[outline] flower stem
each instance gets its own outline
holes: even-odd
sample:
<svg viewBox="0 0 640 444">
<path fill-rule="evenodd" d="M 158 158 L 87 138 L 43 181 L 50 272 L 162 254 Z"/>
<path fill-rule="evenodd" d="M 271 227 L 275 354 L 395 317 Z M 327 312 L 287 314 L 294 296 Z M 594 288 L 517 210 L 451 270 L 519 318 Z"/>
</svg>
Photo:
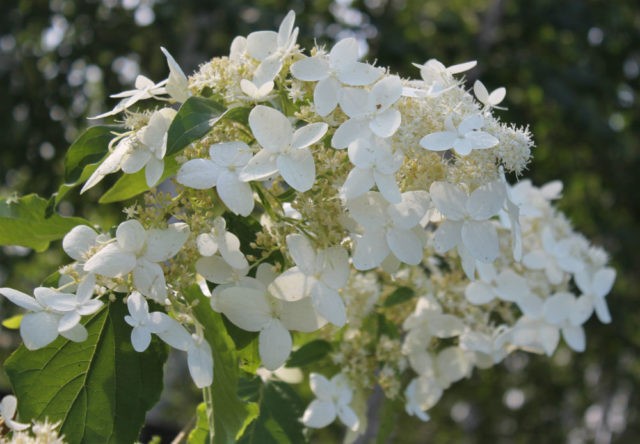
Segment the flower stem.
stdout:
<svg viewBox="0 0 640 444">
<path fill-rule="evenodd" d="M 208 422 L 209 428 L 209 443 L 213 444 L 214 440 L 215 431 L 214 414 L 213 399 L 211 385 L 210 386 L 203 388 L 203 399 L 205 403 Z"/>
</svg>

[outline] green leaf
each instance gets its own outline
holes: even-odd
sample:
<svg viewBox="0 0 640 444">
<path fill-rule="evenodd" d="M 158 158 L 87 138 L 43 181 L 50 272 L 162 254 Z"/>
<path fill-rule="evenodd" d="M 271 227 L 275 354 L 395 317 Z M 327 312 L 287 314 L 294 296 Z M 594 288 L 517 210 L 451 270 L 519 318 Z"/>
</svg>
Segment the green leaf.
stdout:
<svg viewBox="0 0 640 444">
<path fill-rule="evenodd" d="M 147 184 L 144 169 L 132 174 L 125 174 L 106 192 L 99 198 L 99 203 L 103 204 L 123 201 L 134 197 L 151 189 Z M 161 182 L 169 177 L 173 176 L 178 171 L 179 166 L 174 157 L 165 158 L 165 165 L 162 177 L 159 182 Z"/>
<path fill-rule="evenodd" d="M 22 420 L 40 420 L 61 421 L 61 431 L 68 443 L 130 443 L 137 439 L 145 418 L 145 412 L 158 401 L 162 388 L 162 368 L 167 356 L 166 349 L 157 338 L 144 353 L 135 353 L 130 342 L 131 328 L 123 321 L 127 312 L 126 305 L 119 300 L 104 307 L 87 321 L 88 339 L 80 344 L 59 338 L 47 347 L 33 352 L 21 345 L 4 364 L 15 393 L 19 400 L 19 410 Z"/>
<path fill-rule="evenodd" d="M 186 147 L 191 143 L 201 138 L 209 132 L 215 123 L 219 120 L 227 109 L 219 102 L 213 100 L 200 97 L 192 96 L 183 103 L 173 120 L 168 131 L 166 156 L 177 153 Z"/>
<path fill-rule="evenodd" d="M 239 442 L 241 444 L 295 444 L 308 442 L 303 432 L 303 427 L 299 420 L 304 411 L 304 404 L 298 395 L 288 384 L 278 381 L 271 381 L 262 385 L 260 392 L 260 415 L 255 422 L 251 424 Z"/>
<path fill-rule="evenodd" d="M 209 427 L 205 403 L 200 403 L 196 409 L 196 423 L 194 429 L 189 433 L 187 443 L 190 444 L 203 444 L 208 442 L 209 436 Z"/>
<path fill-rule="evenodd" d="M 286 367 L 300 367 L 317 361 L 325 357 L 332 349 L 331 344 L 327 341 L 318 339 L 309 342 L 305 344 L 297 350 L 293 352 L 286 363 Z"/>
<path fill-rule="evenodd" d="M 237 393 L 239 381 L 238 356 L 233 341 L 226 331 L 221 315 L 210 308 L 209 300 L 202 293 L 197 285 L 184 291 L 184 296 L 193 306 L 195 316 L 205 329 L 205 336 L 212 349 L 215 368 L 212 392 L 215 427 L 215 444 L 227 444 L 235 443 L 242 434 L 247 426 L 258 414 L 257 404 L 247 403 L 240 399 Z"/>
<path fill-rule="evenodd" d="M 69 148 L 66 154 L 64 163 L 65 167 L 64 179 L 66 184 L 77 184 L 82 176 L 85 169 L 88 165 L 95 164 L 102 160 L 108 152 L 108 146 L 110 142 L 115 136 L 114 132 L 123 132 L 123 127 L 109 125 L 111 126 L 93 126 L 84 131 L 72 144 Z"/>
<path fill-rule="evenodd" d="M 31 248 L 39 252 L 46 250 L 50 242 L 62 238 L 74 227 L 81 224 L 90 224 L 85 219 L 73 217 L 63 217 L 55 213 L 47 219 L 46 214 L 48 201 L 34 194 L 30 194 L 17 199 L 11 198 L 0 201 L 0 245 L 19 245 Z"/>
<path fill-rule="evenodd" d="M 399 412 L 404 412 L 404 407 L 402 402 L 399 398 L 392 400 L 384 397 L 381 411 L 379 415 L 380 422 L 375 443 L 378 444 L 384 444 L 389 442 L 392 434 L 397 428 Z"/>
<path fill-rule="evenodd" d="M 396 289 L 386 298 L 383 304 L 384 307 L 390 307 L 407 301 L 411 299 L 415 296 L 415 291 L 408 287 L 403 286 Z"/>
</svg>

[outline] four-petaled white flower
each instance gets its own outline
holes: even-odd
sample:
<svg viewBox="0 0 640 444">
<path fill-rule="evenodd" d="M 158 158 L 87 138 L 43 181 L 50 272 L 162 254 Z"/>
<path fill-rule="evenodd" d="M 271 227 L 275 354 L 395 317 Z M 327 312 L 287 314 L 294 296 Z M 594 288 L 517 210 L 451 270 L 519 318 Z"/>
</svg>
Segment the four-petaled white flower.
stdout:
<svg viewBox="0 0 640 444">
<path fill-rule="evenodd" d="M 357 430 L 360 423 L 358 417 L 350 405 L 353 397 L 353 392 L 345 375 L 341 373 L 336 374 L 329 380 L 321 374 L 315 373 L 311 373 L 309 378 L 311 390 L 315 394 L 317 399 L 313 400 L 306 409 L 300 421 L 306 426 L 313 428 L 323 428 L 334 422 L 337 416 L 343 424 L 353 431 Z"/>
<path fill-rule="evenodd" d="M 542 314 L 545 321 L 559 328 L 565 341 L 574 351 L 581 352 L 585 350 L 586 344 L 586 339 L 584 330 L 582 324 L 590 317 L 591 312 L 581 307 L 579 301 L 572 293 L 566 292 L 559 292 L 552 295 L 544 301 Z"/>
<path fill-rule="evenodd" d="M 430 201 L 427 191 L 410 191 L 402 193 L 400 202 L 396 204 L 389 204 L 378 192 L 368 192 L 363 196 L 347 201 L 346 205 L 350 215 L 364 230 L 363 234 L 353 233 L 352 238 L 355 245 L 352 255 L 353 265 L 358 270 L 366 270 L 374 268 L 380 265 L 391 252 L 402 262 L 412 265 L 416 265 L 421 262 L 423 255 L 424 241 L 419 232 L 414 231 L 430 206 Z"/>
<path fill-rule="evenodd" d="M 401 195 L 395 176 L 396 171 L 402 166 L 404 159 L 403 153 L 399 150 L 394 152 L 390 143 L 383 139 L 374 136 L 358 139 L 350 144 L 348 148 L 349 159 L 355 167 L 350 172 L 341 190 L 344 199 L 352 199 L 360 196 L 367 192 L 375 185 L 385 199 L 391 203 L 400 203 Z"/>
<path fill-rule="evenodd" d="M 435 97 L 455 87 L 458 81 L 452 76 L 469 70 L 476 66 L 476 61 L 465 62 L 447 67 L 439 61 L 435 59 L 430 59 L 422 65 L 413 63 L 413 65 L 420 69 L 420 73 L 426 87 L 426 96 L 431 97 Z"/>
<path fill-rule="evenodd" d="M 239 176 L 242 168 L 246 166 L 252 156 L 249 146 L 242 142 L 227 142 L 212 145 L 209 149 L 210 159 L 192 159 L 183 164 L 177 174 L 177 181 L 185 186 L 196 189 L 207 189 L 216 187 L 219 196 L 226 206 L 233 212 L 242 216 L 248 216 L 252 211 L 254 207 L 253 193 L 249 184 L 240 180 Z"/>
<path fill-rule="evenodd" d="M 445 120 L 445 131 L 437 132 L 426 135 L 420 141 L 420 145 L 427 150 L 438 151 L 444 151 L 453 148 L 456 153 L 462 156 L 469 155 L 473 149 L 487 149 L 496 146 L 500 141 L 490 134 L 480 130 L 484 124 L 484 118 L 479 114 L 473 114 L 463 118 L 457 128 L 453 123 L 452 115 L 448 115 Z"/>
<path fill-rule="evenodd" d="M 485 107 L 485 109 L 490 110 L 491 108 L 502 109 L 506 109 L 504 108 L 496 106 L 503 101 L 506 95 L 506 89 L 502 87 L 496 89 L 490 93 L 488 91 L 484 84 L 479 80 L 475 80 L 473 87 L 474 93 L 476 97 Z"/>
<path fill-rule="evenodd" d="M 96 116 L 90 117 L 90 119 L 98 119 L 117 114 L 132 106 L 139 101 L 163 95 L 167 93 L 165 86 L 168 80 L 168 78 L 158 83 L 155 83 L 151 80 L 143 75 L 138 75 L 135 80 L 135 89 L 124 91 L 120 93 L 111 95 L 110 97 L 122 99 L 112 110 Z"/>
<path fill-rule="evenodd" d="M 611 318 L 606 301 L 607 294 L 611 291 L 616 276 L 616 272 L 613 268 L 605 267 L 591 273 L 584 269 L 578 272 L 574 276 L 576 284 L 582 293 L 578 300 L 580 306 L 584 307 L 583 309 L 591 315 L 594 309 L 599 320 L 604 323 L 611 323 Z"/>
<path fill-rule="evenodd" d="M 226 221 L 221 217 L 214 218 L 212 230 L 208 233 L 204 233 L 199 235 L 196 240 L 198 251 L 202 256 L 209 257 L 215 255 L 218 251 L 224 260 L 231 266 L 237 269 L 247 268 L 249 266 L 247 260 L 240 250 L 240 241 L 236 235 L 226 230 Z"/>
<path fill-rule="evenodd" d="M 89 259 L 84 266 L 85 271 L 112 278 L 122 277 L 133 271 L 133 283 L 136 290 L 160 303 L 164 303 L 167 293 L 165 278 L 162 268 L 159 263 L 163 262 L 174 256 L 180 249 L 189 235 L 189 227 L 183 223 L 170 224 L 166 230 L 153 229 L 147 230 L 136 220 L 129 220 L 120 224 L 117 229 L 115 241 L 106 245 Z"/>
<path fill-rule="evenodd" d="M 359 46 L 355 38 L 345 38 L 334 45 L 328 56 L 320 55 L 303 59 L 291 65 L 291 73 L 297 79 L 305 81 L 318 81 L 314 90 L 314 103 L 317 114 L 321 116 L 325 116 L 332 112 L 338 103 L 342 84 L 353 86 L 366 86 L 378 80 L 385 73 L 383 69 L 358 61 Z"/>
<path fill-rule="evenodd" d="M 350 271 L 347 252 L 342 247 L 336 246 L 321 250 L 315 251 L 309 240 L 305 236 L 298 234 L 290 234 L 286 239 L 288 250 L 297 265 L 289 269 L 275 279 L 269 286 L 269 292 L 275 296 L 287 301 L 298 301 L 309 296 L 318 314 L 333 324 L 340 327 L 346 323 L 346 311 L 343 300 L 338 292 L 347 283 Z"/>
<path fill-rule="evenodd" d="M 210 386 L 213 382 L 213 375 L 214 363 L 211 348 L 204 335 L 194 334 L 191 335 L 191 340 L 186 350 L 187 354 L 187 361 L 189 372 L 197 388 L 202 388 Z"/>
<path fill-rule="evenodd" d="M 121 169 L 125 174 L 133 174 L 145 167 L 145 176 L 146 182 L 149 187 L 156 185 L 164 171 L 164 157 L 166 153 L 167 136 L 169 127 L 177 112 L 170 108 L 164 108 L 153 113 L 147 125 L 136 132 L 125 136 L 120 139 L 113 150 L 102 162 L 88 179 L 81 190 L 81 194 L 99 183 L 105 176 Z"/>
<path fill-rule="evenodd" d="M 435 206 L 445 219 L 439 226 L 434 235 L 434 245 L 437 252 L 442 254 L 457 246 L 465 272 L 470 279 L 474 280 L 475 260 L 487 263 L 493 262 L 499 256 L 499 246 L 496 228 L 489 219 L 498 214 L 502 207 L 505 199 L 505 187 L 501 181 L 495 181 L 477 188 L 469 195 L 459 186 L 444 182 L 434 182 L 430 188 L 430 194 Z"/>
<path fill-rule="evenodd" d="M 331 143 L 334 148 L 339 149 L 347 148 L 349 144 L 360 138 L 368 136 L 372 133 L 381 138 L 387 138 L 392 136 L 401 125 L 401 115 L 399 111 L 391 106 L 400 99 L 402 92 L 402 84 L 399 76 L 387 76 L 378 81 L 369 91 L 361 88 L 346 87 L 341 89 L 339 96 L 339 102 L 341 109 L 350 118 L 340 125 L 333 135 Z"/>
<path fill-rule="evenodd" d="M 571 252 L 574 244 L 574 238 L 567 238 L 558 240 L 554 238 L 553 232 L 549 226 L 545 226 L 541 234 L 542 244 L 542 248 L 530 251 L 522 257 L 522 262 L 527 268 L 535 270 L 544 270 L 549 282 L 555 285 L 559 285 L 569 273 L 575 273 L 581 270 L 584 266 L 583 262 Z"/>
<path fill-rule="evenodd" d="M 324 136 L 328 128 L 327 123 L 312 123 L 295 130 L 287 117 L 278 110 L 264 106 L 258 105 L 249 113 L 249 125 L 257 141 L 263 148 L 248 162 L 239 175 L 240 180 L 247 182 L 266 179 L 279 172 L 287 184 L 296 190 L 302 192 L 309 190 L 313 185 L 316 173 L 314 159 L 308 147 L 317 142 Z"/>
<path fill-rule="evenodd" d="M 83 342 L 88 336 L 86 328 L 78 322 L 81 316 L 95 313 L 102 306 L 102 302 L 90 299 L 93 292 L 94 284 L 93 276 L 89 275 L 81 284 L 76 294 L 63 293 L 52 288 L 44 287 L 38 287 L 34 289 L 34 297 L 10 288 L 0 288 L 0 293 L 15 304 L 29 311 L 23 317 L 20 324 L 20 333 L 26 348 L 30 350 L 34 350 L 44 347 L 52 342 L 60 335 L 74 342 Z"/>
<path fill-rule="evenodd" d="M 30 424 L 25 424 L 12 420 L 16 413 L 17 407 L 17 398 L 12 395 L 6 395 L 0 402 L 0 417 L 2 421 L 10 430 L 15 431 L 20 431 L 28 429 L 30 426 Z"/>
<path fill-rule="evenodd" d="M 326 322 L 317 315 L 310 297 L 294 301 L 287 301 L 275 297 L 266 289 L 276 276 L 271 267 L 265 264 L 261 264 L 256 273 L 256 278 L 245 278 L 236 286 L 227 288 L 220 292 L 217 303 L 218 308 L 225 314 L 232 323 L 247 331 L 259 332 L 259 353 L 264 367 L 270 370 L 274 370 L 283 365 L 292 350 L 292 341 L 289 330 L 305 332 L 312 332 L 322 327 Z"/>
</svg>

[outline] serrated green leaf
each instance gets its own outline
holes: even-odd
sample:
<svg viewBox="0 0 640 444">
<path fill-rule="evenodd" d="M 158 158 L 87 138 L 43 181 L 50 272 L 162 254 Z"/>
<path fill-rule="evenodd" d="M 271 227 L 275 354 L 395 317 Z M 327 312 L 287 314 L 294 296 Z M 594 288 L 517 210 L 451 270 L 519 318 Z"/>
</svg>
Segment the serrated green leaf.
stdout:
<svg viewBox="0 0 640 444">
<path fill-rule="evenodd" d="M 399 287 L 393 291 L 385 300 L 383 304 L 384 307 L 388 307 L 402 303 L 407 301 L 411 299 L 415 296 L 415 291 L 408 287 Z"/>
<path fill-rule="evenodd" d="M 64 237 L 74 226 L 90 223 L 84 219 L 75 217 L 63 217 L 55 213 L 47 219 L 46 212 L 48 201 L 34 194 L 30 194 L 17 199 L 10 199 L 0 200 L 0 245 L 19 245 L 31 248 L 39 252 L 46 250 L 50 242 Z"/>
<path fill-rule="evenodd" d="M 193 96 L 186 100 L 182 105 L 173 120 L 168 130 L 166 155 L 171 155 L 177 153 L 186 147 L 191 143 L 201 138 L 209 132 L 215 123 L 219 120 L 227 109 L 219 102 L 205 98 Z"/>
<path fill-rule="evenodd" d="M 4 364 L 15 393 L 19 400 L 18 406 L 21 420 L 40 420 L 61 421 L 61 432 L 69 443 L 129 443 L 135 441 L 144 422 L 145 414 L 158 400 L 162 389 L 162 368 L 167 355 L 165 346 L 156 338 L 144 353 L 135 353 L 130 342 L 131 328 L 123 321 L 128 309 L 120 300 L 107 305 L 87 321 L 88 339 L 80 344 L 59 338 L 47 347 L 34 351 L 29 351 L 23 346 L 19 347 Z"/>
<path fill-rule="evenodd" d="M 331 352 L 332 348 L 331 344 L 327 341 L 318 339 L 309 342 L 305 344 L 297 350 L 292 353 L 286 363 L 286 367 L 300 367 L 312 363 L 321 359 Z"/>
<path fill-rule="evenodd" d="M 205 328 L 205 336 L 212 349 L 215 369 L 212 390 L 215 430 L 214 444 L 228 444 L 235 443 L 242 434 L 247 426 L 258 414 L 258 408 L 256 404 L 244 402 L 237 394 L 239 379 L 238 359 L 237 352 L 232 339 L 227 333 L 221 315 L 210 308 L 209 300 L 202 294 L 198 286 L 193 286 L 183 292 L 184 296 L 194 307 L 194 314 L 198 320 Z"/>
<path fill-rule="evenodd" d="M 2 326 L 9 329 L 15 330 L 19 329 L 21 321 L 24 315 L 23 314 L 20 314 L 13 316 L 2 321 Z"/>
<path fill-rule="evenodd" d="M 118 202 L 132 198 L 149 190 L 151 188 L 147 185 L 144 168 L 133 174 L 125 174 L 108 190 L 99 198 L 99 203 L 104 204 Z M 178 172 L 179 166 L 174 157 L 166 157 L 164 171 L 159 183 Z"/>
</svg>

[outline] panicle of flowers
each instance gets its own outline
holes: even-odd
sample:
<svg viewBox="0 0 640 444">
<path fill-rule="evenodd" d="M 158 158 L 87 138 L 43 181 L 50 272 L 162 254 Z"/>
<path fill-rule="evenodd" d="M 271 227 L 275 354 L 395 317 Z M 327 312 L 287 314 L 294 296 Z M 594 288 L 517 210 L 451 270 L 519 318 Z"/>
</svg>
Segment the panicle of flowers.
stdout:
<svg viewBox="0 0 640 444">
<path fill-rule="evenodd" d="M 357 41 L 347 37 L 326 51 L 315 47 L 308 57 L 298 45 L 294 13 L 288 13 L 277 31 L 259 31 L 234 39 L 228 56 L 213 59 L 188 78 L 164 48 L 170 71 L 168 79 L 157 84 L 141 76 L 134 89 L 117 95 L 123 101 L 102 117 L 127 111 L 135 125 L 114 138 L 109 152 L 83 186 L 84 191 L 98 184 L 107 174 L 145 172 L 147 205 L 139 204 L 110 236 L 87 226 L 76 226 L 64 239 L 63 248 L 75 262 L 64 268 L 59 288 L 37 287 L 33 296 L 3 287 L 0 294 L 28 311 L 19 329 L 28 349 L 42 348 L 60 335 L 77 342 L 87 337 L 81 320 L 113 302 L 106 296 L 121 292 L 126 298 L 132 345 L 137 352 L 146 350 L 154 335 L 178 350 L 186 351 L 191 374 L 198 388 L 213 382 L 213 353 L 183 291 L 197 283 L 215 311 L 243 330 L 257 333 L 259 355 L 268 373 L 284 365 L 294 346 L 297 331 L 335 342 L 333 364 L 342 369 L 331 378 L 312 372 L 309 378 L 315 397 L 300 420 L 308 427 L 325 427 L 337 418 L 350 429 L 360 431 L 366 412 L 351 399 L 366 396 L 377 380 L 389 397 L 404 399 L 406 412 L 425 421 L 445 390 L 477 368 L 493 367 L 516 349 L 551 355 L 562 339 L 573 351 L 585 350 L 584 324 L 594 312 L 601 322 L 611 322 L 606 299 L 616 277 L 603 251 L 589 244 L 552 205 L 562 190 L 557 181 L 536 189 L 527 179 L 509 186 L 504 173 L 522 174 L 530 160 L 533 143 L 528 130 L 504 122 L 494 113 L 507 94 L 503 87 L 490 92 L 479 80 L 470 92 L 460 74 L 476 66 L 474 61 L 448 67 L 433 59 L 418 65 L 420 79 L 406 79 L 359 59 Z M 247 118 L 213 118 L 203 136 L 193 139 L 169 164 L 167 140 L 182 112 L 173 106 L 206 99 Z M 149 115 L 137 114 L 132 105 L 148 98 L 162 101 Z M 154 188 L 164 178 L 172 181 L 176 193 L 166 196 Z"/>
</svg>

